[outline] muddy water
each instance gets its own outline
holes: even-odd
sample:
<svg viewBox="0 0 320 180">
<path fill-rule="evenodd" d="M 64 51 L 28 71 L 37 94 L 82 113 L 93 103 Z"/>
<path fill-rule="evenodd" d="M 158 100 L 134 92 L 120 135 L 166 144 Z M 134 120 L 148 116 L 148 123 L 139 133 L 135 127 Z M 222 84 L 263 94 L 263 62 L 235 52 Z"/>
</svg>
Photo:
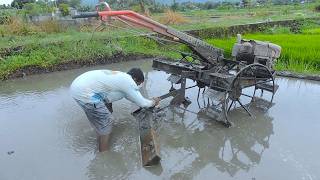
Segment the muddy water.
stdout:
<svg viewBox="0 0 320 180">
<path fill-rule="evenodd" d="M 71 98 L 68 91 L 68 86 L 76 76 L 88 70 L 106 68 L 125 71 L 134 66 L 142 66 L 147 76 L 147 82 L 142 90 L 144 94 L 151 97 L 161 95 L 169 90 L 169 84 L 166 80 L 167 74 L 151 70 L 151 61 L 145 61 L 131 62 L 34 76 L 23 79 L 1 82 L 0 87 L 0 180 L 26 179 L 30 180 L 37 179 L 75 179 L 79 180 L 86 179 L 253 179 L 261 180 L 276 179 L 297 179 L 316 180 L 320 179 L 320 146 L 319 142 L 320 130 L 319 112 L 320 102 L 320 83 L 316 82 L 282 78 L 278 78 L 277 82 L 280 86 L 274 100 L 274 106 L 267 112 L 252 108 L 255 117 L 250 119 L 243 110 L 236 110 L 231 113 L 231 120 L 236 127 L 226 129 L 206 116 L 192 112 L 198 109 L 197 103 L 190 104 L 186 113 L 179 109 L 167 109 L 161 123 L 157 130 L 160 134 L 161 154 L 162 158 L 161 166 L 146 169 L 141 166 L 137 123 L 130 113 L 137 107 L 125 100 L 115 103 L 115 121 L 110 153 L 97 153 L 95 132 L 90 126 L 83 112 Z M 189 98 L 195 99 L 197 90 L 191 90 L 187 93 Z M 166 105 L 169 101 L 163 101 L 162 106 Z"/>
</svg>

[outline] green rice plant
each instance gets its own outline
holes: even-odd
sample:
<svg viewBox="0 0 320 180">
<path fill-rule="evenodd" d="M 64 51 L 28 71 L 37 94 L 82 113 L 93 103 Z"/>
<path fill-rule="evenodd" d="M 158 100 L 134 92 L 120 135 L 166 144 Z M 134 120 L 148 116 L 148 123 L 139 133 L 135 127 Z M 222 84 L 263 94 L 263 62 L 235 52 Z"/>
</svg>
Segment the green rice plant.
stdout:
<svg viewBox="0 0 320 180">
<path fill-rule="evenodd" d="M 290 8 L 287 7 L 283 9 L 282 12 L 283 15 L 288 15 L 290 12 Z"/>
<path fill-rule="evenodd" d="M 304 34 L 320 34 L 320 28 L 315 28 L 311 29 L 305 29 L 301 32 Z"/>
<path fill-rule="evenodd" d="M 281 56 L 278 60 L 276 65 L 276 69 L 281 70 L 286 70 L 304 73 L 310 72 L 313 73 L 320 73 L 320 48 L 319 44 L 320 40 L 320 34 L 276 34 L 272 35 L 266 34 L 248 34 L 243 37 L 247 39 L 252 39 L 264 41 L 268 41 L 279 45 L 282 47 L 282 51 Z M 218 47 L 225 49 L 225 54 L 227 57 L 231 57 L 231 49 L 236 40 L 235 38 L 230 38 L 228 39 L 209 39 L 208 42 Z"/>
</svg>

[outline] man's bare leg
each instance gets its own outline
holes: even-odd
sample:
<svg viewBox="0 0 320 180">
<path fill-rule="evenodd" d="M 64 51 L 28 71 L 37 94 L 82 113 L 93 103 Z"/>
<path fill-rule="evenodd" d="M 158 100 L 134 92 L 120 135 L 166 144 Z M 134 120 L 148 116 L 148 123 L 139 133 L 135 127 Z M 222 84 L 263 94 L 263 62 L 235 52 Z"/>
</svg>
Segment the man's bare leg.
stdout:
<svg viewBox="0 0 320 180">
<path fill-rule="evenodd" d="M 98 144 L 99 152 L 101 152 L 108 151 L 109 149 L 109 143 L 110 135 L 99 135 L 98 138 Z"/>
</svg>

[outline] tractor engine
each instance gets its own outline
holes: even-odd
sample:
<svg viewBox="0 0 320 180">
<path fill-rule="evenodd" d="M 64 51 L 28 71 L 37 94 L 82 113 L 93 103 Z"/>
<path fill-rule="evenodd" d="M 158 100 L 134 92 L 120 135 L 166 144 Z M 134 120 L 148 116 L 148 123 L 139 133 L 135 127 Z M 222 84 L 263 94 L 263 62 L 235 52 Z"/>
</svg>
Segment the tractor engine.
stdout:
<svg viewBox="0 0 320 180">
<path fill-rule="evenodd" d="M 242 39 L 240 34 L 238 34 L 237 37 L 237 42 L 234 46 L 232 50 L 232 56 L 237 60 L 235 61 L 245 62 L 246 64 L 250 64 L 257 63 L 262 64 L 266 66 L 271 70 L 273 69 L 273 66 L 278 58 L 280 57 L 281 49 L 281 47 L 275 44 L 271 43 L 254 40 L 248 40 Z"/>
</svg>

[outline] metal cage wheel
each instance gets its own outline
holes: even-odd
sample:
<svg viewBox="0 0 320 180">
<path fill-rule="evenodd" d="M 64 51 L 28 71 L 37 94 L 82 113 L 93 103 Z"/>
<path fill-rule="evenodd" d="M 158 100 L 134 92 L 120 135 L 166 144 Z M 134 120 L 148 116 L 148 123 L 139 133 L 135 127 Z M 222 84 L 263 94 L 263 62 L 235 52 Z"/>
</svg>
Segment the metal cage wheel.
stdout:
<svg viewBox="0 0 320 180">
<path fill-rule="evenodd" d="M 227 105 L 230 100 L 230 95 L 228 91 L 218 91 L 211 89 L 207 89 L 205 97 L 206 95 L 209 100 L 210 98 L 210 103 L 204 108 L 202 108 L 200 112 L 203 114 L 220 123 L 226 127 L 231 127 L 233 124 L 228 120 L 227 111 Z"/>
<path fill-rule="evenodd" d="M 229 91 L 230 97 L 230 102 L 226 102 L 227 104 L 227 116 L 230 111 L 236 109 L 240 107 L 246 111 L 251 117 L 250 106 L 258 97 L 256 97 L 256 91 L 260 88 L 262 92 L 266 90 L 272 93 L 270 102 L 272 103 L 273 98 L 275 91 L 275 86 L 273 74 L 271 72 L 267 67 L 261 64 L 255 63 L 256 64 L 251 64 L 244 67 L 238 71 L 235 77 L 230 85 Z M 261 97 L 263 94 L 261 92 Z"/>
</svg>

